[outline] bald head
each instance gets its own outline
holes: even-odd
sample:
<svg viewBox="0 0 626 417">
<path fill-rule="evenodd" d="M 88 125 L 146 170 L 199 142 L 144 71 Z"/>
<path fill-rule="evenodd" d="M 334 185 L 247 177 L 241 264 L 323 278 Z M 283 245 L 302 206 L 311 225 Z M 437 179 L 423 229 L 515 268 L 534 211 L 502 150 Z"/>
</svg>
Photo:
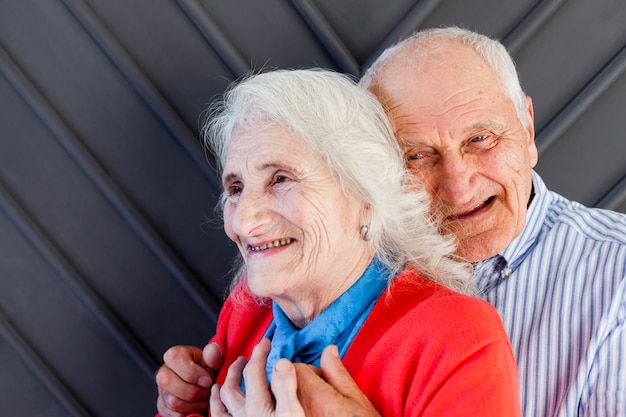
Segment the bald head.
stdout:
<svg viewBox="0 0 626 417">
<path fill-rule="evenodd" d="M 500 82 L 509 97 L 513 103 L 520 121 L 526 126 L 529 121 L 526 117 L 526 96 L 521 87 L 513 60 L 503 45 L 499 42 L 484 35 L 456 27 L 428 29 L 416 32 L 410 36 L 385 50 L 367 70 L 361 79 L 360 85 L 372 90 L 372 85 L 378 83 L 382 79 L 381 72 L 392 65 L 397 69 L 405 69 L 412 68 L 416 70 L 440 61 L 447 56 L 452 54 L 452 58 L 462 59 L 450 50 L 450 45 L 464 45 L 473 50 L 494 73 L 494 82 Z"/>
</svg>

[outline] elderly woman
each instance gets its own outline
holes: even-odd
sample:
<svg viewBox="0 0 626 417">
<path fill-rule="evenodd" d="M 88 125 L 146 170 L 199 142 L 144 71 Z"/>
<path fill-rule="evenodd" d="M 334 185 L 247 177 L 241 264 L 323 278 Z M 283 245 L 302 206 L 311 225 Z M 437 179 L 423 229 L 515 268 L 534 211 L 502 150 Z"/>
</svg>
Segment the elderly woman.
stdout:
<svg viewBox="0 0 626 417">
<path fill-rule="evenodd" d="M 273 71 L 248 78 L 228 90 L 219 106 L 211 110 L 204 132 L 208 145 L 216 156 L 224 190 L 222 203 L 225 232 L 238 247 L 243 261 L 231 293 L 222 310 L 213 342 L 220 347 L 224 361 L 211 394 L 210 411 L 215 416 L 306 415 L 294 392 L 285 394 L 272 382 L 274 372 L 296 378 L 296 363 L 319 367 L 323 349 L 332 344 L 337 355 L 379 413 L 386 416 L 520 416 L 516 368 L 507 338 L 496 311 L 486 303 L 459 293 L 473 291 L 469 266 L 452 260 L 453 243 L 440 236 L 427 216 L 428 200 L 410 182 L 403 157 L 379 101 L 344 76 L 323 70 Z"/>
</svg>

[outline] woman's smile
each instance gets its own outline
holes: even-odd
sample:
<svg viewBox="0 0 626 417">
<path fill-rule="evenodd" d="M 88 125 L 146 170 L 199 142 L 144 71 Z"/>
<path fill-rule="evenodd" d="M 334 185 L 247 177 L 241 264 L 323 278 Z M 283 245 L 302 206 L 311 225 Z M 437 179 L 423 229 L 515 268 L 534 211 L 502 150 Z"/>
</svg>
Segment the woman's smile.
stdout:
<svg viewBox="0 0 626 417">
<path fill-rule="evenodd" d="M 290 244 L 295 240 L 291 238 L 283 238 L 279 239 L 263 244 L 259 245 L 253 245 L 251 244 L 247 246 L 251 252 L 261 252 L 266 250 L 285 246 Z"/>
</svg>

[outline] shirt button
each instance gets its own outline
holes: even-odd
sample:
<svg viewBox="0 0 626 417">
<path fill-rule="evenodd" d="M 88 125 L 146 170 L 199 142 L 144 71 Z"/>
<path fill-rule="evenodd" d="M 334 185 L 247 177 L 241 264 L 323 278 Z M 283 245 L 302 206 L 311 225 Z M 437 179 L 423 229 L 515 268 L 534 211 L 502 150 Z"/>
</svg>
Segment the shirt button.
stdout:
<svg viewBox="0 0 626 417">
<path fill-rule="evenodd" d="M 512 270 L 509 268 L 504 268 L 502 271 L 502 275 L 505 277 L 509 277 L 512 273 Z"/>
</svg>

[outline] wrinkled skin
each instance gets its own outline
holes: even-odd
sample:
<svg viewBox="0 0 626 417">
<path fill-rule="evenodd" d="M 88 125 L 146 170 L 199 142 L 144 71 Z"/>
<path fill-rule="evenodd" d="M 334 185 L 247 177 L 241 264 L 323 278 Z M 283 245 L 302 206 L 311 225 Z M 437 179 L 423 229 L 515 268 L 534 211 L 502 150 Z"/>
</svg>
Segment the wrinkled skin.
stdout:
<svg viewBox="0 0 626 417">
<path fill-rule="evenodd" d="M 255 348 L 249 362 L 240 357 L 229 369 L 227 377 L 222 387 L 215 385 L 212 390 L 210 403 L 212 417 L 227 417 L 229 414 L 236 417 L 276 417 L 321 416 L 328 417 L 345 415 L 344 410 L 349 410 L 352 416 L 375 416 L 379 415 L 365 396 L 360 391 L 340 361 L 336 346 L 330 346 L 325 349 L 322 355 L 319 369 L 306 364 L 293 364 L 284 358 L 277 362 L 272 375 L 271 387 L 268 387 L 265 372 L 266 359 L 270 349 L 270 341 L 264 338 Z M 241 378 L 245 379 L 246 393 L 241 392 Z"/>
<path fill-rule="evenodd" d="M 524 226 L 532 184 L 532 168 L 537 164 L 538 154 L 534 141 L 533 110 L 531 99 L 527 98 L 525 114 L 528 122 L 523 124 L 519 119 L 515 107 L 494 71 L 469 47 L 454 43 L 447 43 L 445 52 L 429 58 L 427 65 L 407 67 L 391 60 L 370 87 L 382 103 L 393 125 L 396 138 L 404 149 L 410 171 L 432 197 L 432 213 L 443 221 L 442 233 L 455 235 L 458 245 L 457 254 L 466 261 L 475 262 L 489 258 L 506 248 L 521 232 Z"/>
<path fill-rule="evenodd" d="M 528 97 L 525 113 L 526 121 L 520 121 L 510 98 L 505 94 L 499 79 L 476 53 L 464 46 L 449 44 L 439 56 L 418 68 L 406 67 L 391 60 L 369 87 L 383 104 L 394 127 L 396 137 L 404 149 L 410 171 L 432 197 L 432 214 L 442 219 L 442 233 L 455 235 L 458 243 L 457 255 L 473 263 L 486 259 L 502 251 L 523 230 L 532 186 L 531 171 L 539 159 L 534 140 L 534 115 L 532 101 Z M 379 415 L 360 391 L 339 360 L 331 360 L 322 365 L 321 374 L 308 368 L 296 367 L 298 396 L 307 415 L 344 416 L 348 415 L 373 416 Z"/>
</svg>

